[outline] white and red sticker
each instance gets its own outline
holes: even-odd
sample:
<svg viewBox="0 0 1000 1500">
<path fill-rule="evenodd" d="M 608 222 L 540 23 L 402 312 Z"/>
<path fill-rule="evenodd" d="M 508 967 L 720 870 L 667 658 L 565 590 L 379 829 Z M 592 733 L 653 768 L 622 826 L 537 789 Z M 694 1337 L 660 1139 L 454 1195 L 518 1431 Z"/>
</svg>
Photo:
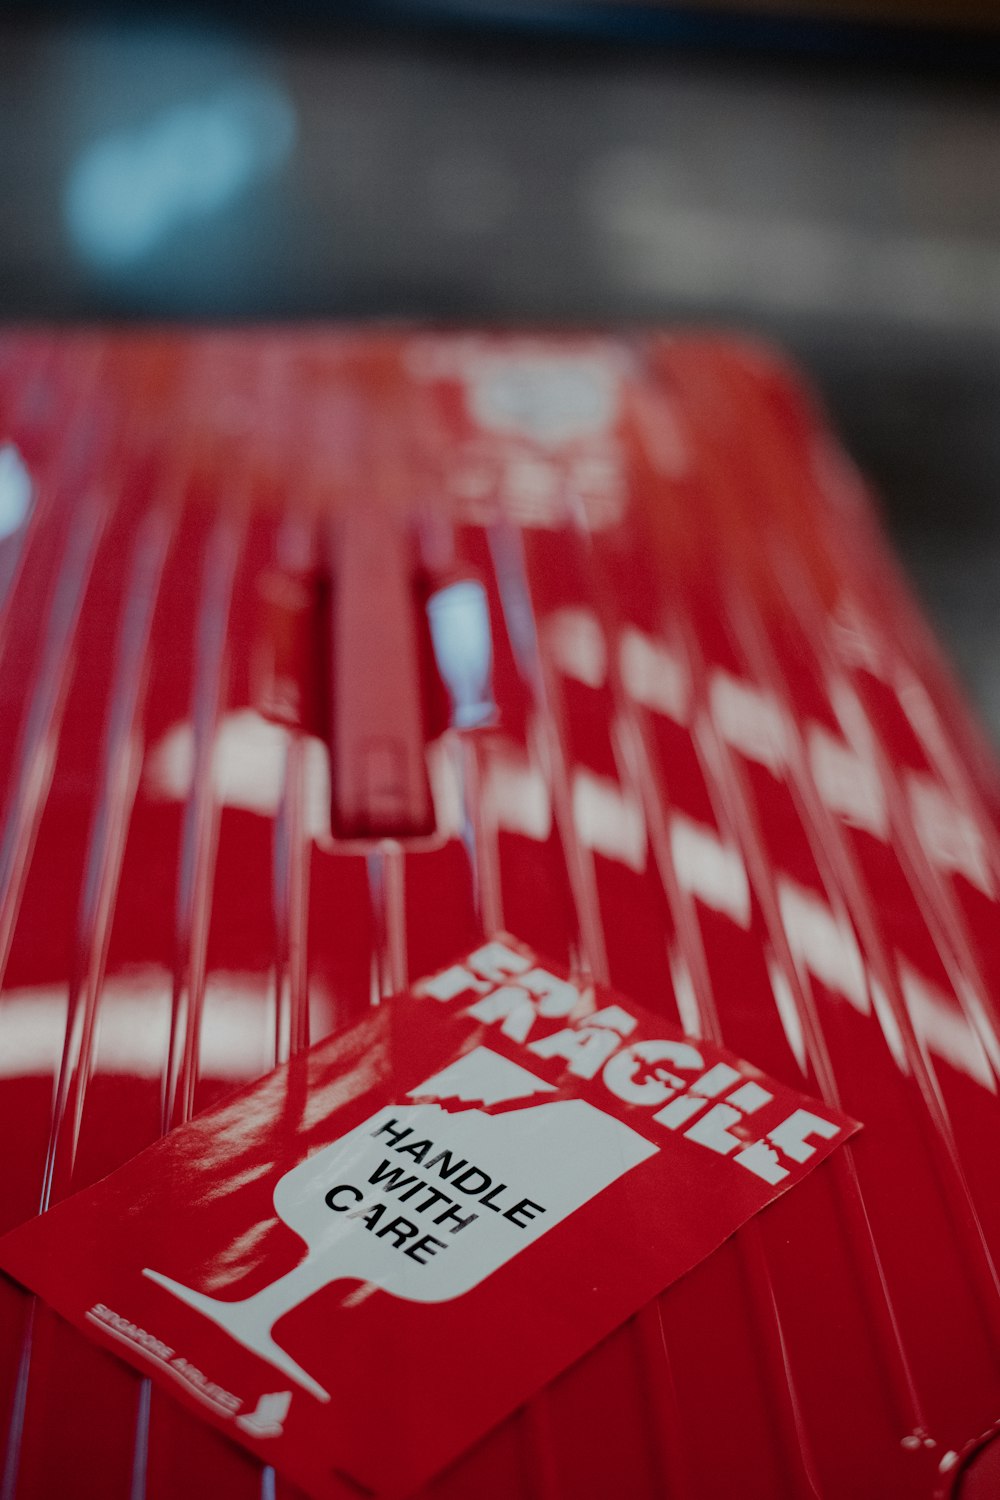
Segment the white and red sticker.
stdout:
<svg viewBox="0 0 1000 1500">
<path fill-rule="evenodd" d="M 799 1180 L 858 1128 L 854 1121 L 761 1073 L 719 1047 L 691 1038 L 602 986 L 579 987 L 510 938 L 483 947 L 164 1138 L 107 1178 L 0 1240 L 0 1265 L 79 1326 L 321 1500 L 340 1500 L 361 1486 L 380 1494 L 404 1494 L 414 1489 L 711 1251 L 750 1217 Z"/>
</svg>

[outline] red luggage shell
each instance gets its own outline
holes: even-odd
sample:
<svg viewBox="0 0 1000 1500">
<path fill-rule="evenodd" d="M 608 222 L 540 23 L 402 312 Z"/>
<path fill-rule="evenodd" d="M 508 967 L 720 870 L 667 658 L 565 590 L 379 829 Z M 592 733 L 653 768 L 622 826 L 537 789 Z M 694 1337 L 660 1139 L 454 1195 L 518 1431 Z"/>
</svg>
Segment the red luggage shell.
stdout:
<svg viewBox="0 0 1000 1500">
<path fill-rule="evenodd" d="M 110 1171 L 195 1111 L 500 929 L 861 1120 L 861 1134 L 443 1473 L 427 1492 L 436 1496 L 929 1497 L 953 1488 L 975 1443 L 1000 1417 L 998 924 L 1000 780 L 888 553 L 859 480 L 794 382 L 770 353 L 713 338 L 284 332 L 188 335 L 9 334 L 0 343 L 0 1111 L 3 1231 Z M 2 1497 L 291 1497 L 293 1489 L 0 1277 L 0 1418 L 7 1435 Z M 484 590 L 492 640 L 489 673 L 444 660 L 423 605 L 459 580 Z M 693 823 L 730 863 L 686 868 L 671 834 Z M 989 1445 L 961 1483 L 963 1495 L 989 1494 Z M 733 915 L 725 869 L 748 879 L 748 916 Z"/>
</svg>

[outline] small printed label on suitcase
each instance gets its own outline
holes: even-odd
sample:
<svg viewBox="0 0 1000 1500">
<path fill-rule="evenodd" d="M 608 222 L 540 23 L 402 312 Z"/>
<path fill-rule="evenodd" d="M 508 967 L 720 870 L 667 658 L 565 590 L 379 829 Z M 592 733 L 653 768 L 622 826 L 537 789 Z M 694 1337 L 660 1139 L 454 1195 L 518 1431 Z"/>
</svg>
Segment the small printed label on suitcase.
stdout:
<svg viewBox="0 0 1000 1500">
<path fill-rule="evenodd" d="M 749 1218 L 803 1178 L 859 1126 L 704 1039 L 694 1039 L 603 986 L 578 982 L 505 935 L 492 941 L 175 1131 L 111 1175 L 0 1240 L 0 1265 L 66 1317 L 320 1500 L 368 1492 L 403 1495 L 419 1486 L 706 1256 Z"/>
</svg>

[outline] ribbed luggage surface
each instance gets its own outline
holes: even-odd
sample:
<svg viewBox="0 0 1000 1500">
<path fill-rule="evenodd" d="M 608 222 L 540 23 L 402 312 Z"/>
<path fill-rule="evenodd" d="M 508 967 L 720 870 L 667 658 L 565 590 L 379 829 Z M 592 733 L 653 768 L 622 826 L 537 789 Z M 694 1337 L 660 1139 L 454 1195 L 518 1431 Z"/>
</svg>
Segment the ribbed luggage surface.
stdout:
<svg viewBox="0 0 1000 1500">
<path fill-rule="evenodd" d="M 1000 1417 L 998 912 L 1000 781 L 889 555 L 859 479 L 789 375 L 768 352 L 714 338 L 280 332 L 186 335 L 11 334 L 0 340 L 0 1110 L 3 1231 L 110 1172 L 175 1124 L 501 930 L 860 1120 L 862 1132 L 438 1478 L 429 1494 L 459 1497 L 929 1497 L 951 1481 L 959 1452 Z M 0 1419 L 7 1433 L 2 1499 L 292 1496 L 289 1486 L 0 1277 Z M 427 759 L 433 828 L 383 837 L 395 806 L 350 777 L 349 762 L 393 664 L 393 635 L 343 542 L 354 524 L 376 529 L 406 578 L 477 580 L 490 605 L 492 722 L 468 727 L 424 685 L 399 716 Z M 392 1384 L 391 1350 L 371 1351 L 384 1370 L 385 1443 L 407 1396 Z M 531 1308 L 510 1308 L 511 1338 L 532 1338 Z M 353 611 L 350 639 L 329 640 L 337 609 Z"/>
</svg>

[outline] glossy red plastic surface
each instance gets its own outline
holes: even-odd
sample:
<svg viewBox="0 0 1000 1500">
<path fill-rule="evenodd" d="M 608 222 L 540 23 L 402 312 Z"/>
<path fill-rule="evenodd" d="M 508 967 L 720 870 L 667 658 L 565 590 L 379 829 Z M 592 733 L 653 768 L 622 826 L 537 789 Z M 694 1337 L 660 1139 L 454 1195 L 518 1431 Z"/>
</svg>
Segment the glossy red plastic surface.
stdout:
<svg viewBox="0 0 1000 1500">
<path fill-rule="evenodd" d="M 0 786 L 0 1114 L 5 1229 L 119 1166 L 164 1131 L 503 927 L 530 945 L 863 1122 L 864 1131 L 430 1484 L 433 1496 L 930 1497 L 952 1479 L 959 1454 L 1000 1416 L 998 996 L 998 774 L 895 570 L 856 476 L 786 372 L 766 353 L 708 338 L 544 339 L 291 333 L 189 336 L 8 335 L 0 344 L 0 532 Z M 454 725 L 427 745 L 437 831 L 406 842 L 332 839 L 327 737 L 293 732 L 261 714 L 257 666 L 268 645 L 261 579 L 309 574 L 322 531 L 372 483 L 431 573 L 479 580 L 489 611 L 489 661 L 451 666 L 496 713 Z M 0 1280 L 0 1420 L 7 1425 L 2 1497 L 292 1496 L 286 1484 L 14 1286 Z M 383 464 L 386 392 L 391 391 L 392 462 Z"/>
</svg>

